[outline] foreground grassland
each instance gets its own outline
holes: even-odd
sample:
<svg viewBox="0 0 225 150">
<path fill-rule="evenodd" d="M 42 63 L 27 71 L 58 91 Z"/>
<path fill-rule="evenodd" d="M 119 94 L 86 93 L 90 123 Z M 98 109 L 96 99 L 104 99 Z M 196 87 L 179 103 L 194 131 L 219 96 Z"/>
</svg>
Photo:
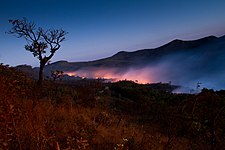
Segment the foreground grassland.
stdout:
<svg viewBox="0 0 225 150">
<path fill-rule="evenodd" d="M 225 91 L 216 91 L 204 89 L 199 95 L 181 94 L 174 94 L 156 89 L 146 85 L 139 85 L 135 83 L 127 81 L 123 81 L 115 83 L 102 83 L 98 81 L 81 81 L 70 84 L 62 82 L 45 81 L 41 87 L 36 85 L 35 81 L 27 77 L 22 73 L 16 71 L 12 68 L 0 64 L 0 149 L 37 150 L 58 150 L 87 149 L 126 150 L 139 149 L 143 150 L 156 149 L 223 149 L 225 145 Z"/>
</svg>

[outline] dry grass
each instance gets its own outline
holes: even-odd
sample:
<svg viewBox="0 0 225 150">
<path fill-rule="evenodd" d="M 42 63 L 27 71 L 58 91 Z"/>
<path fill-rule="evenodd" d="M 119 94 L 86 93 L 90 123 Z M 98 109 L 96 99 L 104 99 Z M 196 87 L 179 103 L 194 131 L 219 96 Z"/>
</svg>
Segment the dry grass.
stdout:
<svg viewBox="0 0 225 150">
<path fill-rule="evenodd" d="M 35 82 L 10 68 L 4 66 L 0 66 L 0 149 L 7 150 L 12 150 L 16 149 L 21 150 L 64 150 L 91 149 L 100 150 L 104 149 L 109 150 L 131 150 L 139 149 L 143 150 L 186 149 L 207 149 L 211 145 L 204 145 L 204 142 L 195 145 L 194 141 L 190 137 L 178 136 L 179 122 L 176 117 L 177 113 L 174 109 L 170 110 L 170 102 L 162 101 L 158 102 L 152 101 L 149 103 L 142 101 L 141 108 L 151 108 L 149 112 L 156 117 L 159 117 L 161 120 L 157 122 L 151 121 L 144 121 L 145 117 L 136 114 L 140 109 L 131 111 L 128 109 L 135 109 L 133 101 L 128 101 L 119 95 L 116 104 L 115 97 L 111 96 L 110 91 L 102 92 L 103 85 L 98 84 L 86 84 L 80 87 L 73 87 L 48 82 L 41 88 L 36 86 Z M 187 108 L 187 112 L 195 108 L 190 107 L 194 101 L 190 100 L 191 103 L 181 103 L 179 106 L 184 112 Z M 190 126 L 190 131 L 200 135 L 196 130 L 196 126 Z M 223 115 L 219 108 L 216 119 Z M 205 100 L 205 95 L 200 95 L 199 99 Z M 167 124 L 159 124 L 164 121 Z M 163 97 L 168 95 L 157 95 Z M 140 94 L 141 98 L 146 98 Z M 142 122 L 138 121 L 142 118 Z M 202 113 L 198 113 L 200 116 Z"/>
<path fill-rule="evenodd" d="M 166 142 L 166 136 L 154 131 L 146 132 L 143 127 L 138 125 L 129 123 L 125 118 L 108 112 L 104 110 L 96 108 L 85 108 L 81 106 L 73 105 L 68 106 L 63 104 L 57 105 L 52 104 L 50 101 L 39 101 L 34 108 L 32 100 L 21 100 L 17 99 L 17 101 L 10 104 L 8 114 L 12 118 L 8 118 L 5 123 L 6 126 L 1 128 L 7 130 L 6 137 L 3 139 L 4 134 L 1 134 L 1 138 L 5 141 L 1 143 L 2 149 L 31 149 L 35 150 L 56 149 L 126 149 L 163 149 Z M 13 118 L 14 122 L 11 122 Z"/>
<path fill-rule="evenodd" d="M 1 114 L 4 118 L 4 122 L 1 127 L 1 129 L 6 131 L 1 133 L 1 149 L 36 149 L 40 150 L 49 149 L 120 149 L 163 149 L 166 142 L 166 137 L 158 132 L 151 130 L 151 132 L 147 132 L 143 126 L 132 123 L 129 123 L 129 116 L 119 115 L 105 110 L 101 107 L 84 107 L 67 100 L 59 104 L 52 103 L 52 100 L 37 100 L 29 99 L 24 100 L 17 97 L 11 97 L 10 99 L 6 99 L 2 105 L 3 107 Z"/>
</svg>

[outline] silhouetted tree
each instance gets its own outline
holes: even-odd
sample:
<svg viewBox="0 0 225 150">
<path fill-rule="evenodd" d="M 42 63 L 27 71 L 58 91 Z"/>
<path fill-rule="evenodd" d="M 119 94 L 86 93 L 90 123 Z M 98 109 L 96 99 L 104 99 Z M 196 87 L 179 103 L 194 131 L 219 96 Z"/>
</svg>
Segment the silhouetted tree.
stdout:
<svg viewBox="0 0 225 150">
<path fill-rule="evenodd" d="M 52 29 L 44 30 L 43 28 L 39 27 L 37 28 L 35 23 L 29 21 L 25 18 L 21 19 L 13 20 L 9 20 L 9 23 L 12 24 L 12 29 L 8 32 L 15 35 L 19 38 L 24 38 L 27 42 L 26 46 L 25 44 L 25 49 L 31 52 L 32 52 L 33 56 L 38 58 L 40 63 L 39 75 L 38 84 L 40 85 L 44 79 L 43 75 L 43 71 L 45 66 L 47 62 L 49 62 L 57 50 L 61 47 L 61 41 L 62 43 L 65 39 L 65 35 L 68 33 L 62 29 Z M 48 50 L 48 55 L 47 53 Z"/>
</svg>

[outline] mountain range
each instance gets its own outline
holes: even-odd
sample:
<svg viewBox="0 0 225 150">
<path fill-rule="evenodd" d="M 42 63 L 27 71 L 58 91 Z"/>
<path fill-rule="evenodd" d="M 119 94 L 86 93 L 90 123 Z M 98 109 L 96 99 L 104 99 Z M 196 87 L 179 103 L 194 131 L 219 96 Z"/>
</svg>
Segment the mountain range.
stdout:
<svg viewBox="0 0 225 150">
<path fill-rule="evenodd" d="M 195 49 L 198 49 L 202 47 L 202 46 L 206 46 L 210 44 L 216 44 L 220 41 L 224 41 L 225 37 L 218 38 L 214 36 L 210 36 L 198 40 L 190 41 L 175 40 L 158 48 L 152 49 L 147 49 L 139 50 L 131 52 L 121 51 L 114 55 L 110 57 L 93 61 L 81 62 L 73 62 L 61 61 L 53 63 L 47 66 L 47 70 L 56 69 L 60 69 L 69 71 L 73 71 L 90 67 L 111 67 L 116 68 L 121 67 L 126 68 L 132 66 L 143 66 L 145 63 L 150 64 L 148 63 L 153 63 L 159 60 L 159 59 L 168 55 L 175 54 L 183 52 L 199 52 L 201 51 Z"/>
<path fill-rule="evenodd" d="M 93 77 L 97 76 L 102 77 L 109 76 L 121 79 L 124 78 L 129 79 L 130 76 L 132 80 L 143 80 L 147 82 L 172 82 L 181 85 L 194 88 L 196 84 L 201 82 L 203 86 L 210 88 L 218 89 L 225 88 L 225 36 L 220 37 L 210 36 L 198 40 L 186 41 L 176 39 L 160 47 L 152 49 L 144 49 L 131 52 L 121 51 L 110 57 L 93 61 L 81 62 L 74 62 L 60 61 L 50 64 L 45 67 L 45 74 L 48 75 L 53 70 L 61 70 L 68 74 L 74 72 L 74 75 Z M 22 70 L 27 67 L 27 71 L 29 70 L 27 66 L 17 66 Z M 37 67 L 32 69 L 37 71 Z"/>
</svg>

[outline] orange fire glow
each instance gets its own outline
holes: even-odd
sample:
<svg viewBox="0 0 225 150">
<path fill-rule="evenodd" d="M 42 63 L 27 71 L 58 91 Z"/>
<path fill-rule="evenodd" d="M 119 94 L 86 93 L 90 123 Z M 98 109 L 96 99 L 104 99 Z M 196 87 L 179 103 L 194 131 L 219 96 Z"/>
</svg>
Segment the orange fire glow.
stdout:
<svg viewBox="0 0 225 150">
<path fill-rule="evenodd" d="M 74 72 L 66 72 L 63 74 L 67 74 L 69 76 L 76 76 L 76 73 Z"/>
<path fill-rule="evenodd" d="M 119 81 L 122 80 L 131 80 L 137 83 L 144 84 L 151 83 L 150 75 L 146 71 L 141 69 L 137 70 L 130 70 L 124 73 L 117 73 L 115 70 L 111 69 L 97 69 L 93 70 L 79 70 L 75 72 L 66 72 L 64 73 L 70 76 L 76 76 L 88 78 L 103 79 L 107 79 L 112 81 L 113 82 Z"/>
</svg>

